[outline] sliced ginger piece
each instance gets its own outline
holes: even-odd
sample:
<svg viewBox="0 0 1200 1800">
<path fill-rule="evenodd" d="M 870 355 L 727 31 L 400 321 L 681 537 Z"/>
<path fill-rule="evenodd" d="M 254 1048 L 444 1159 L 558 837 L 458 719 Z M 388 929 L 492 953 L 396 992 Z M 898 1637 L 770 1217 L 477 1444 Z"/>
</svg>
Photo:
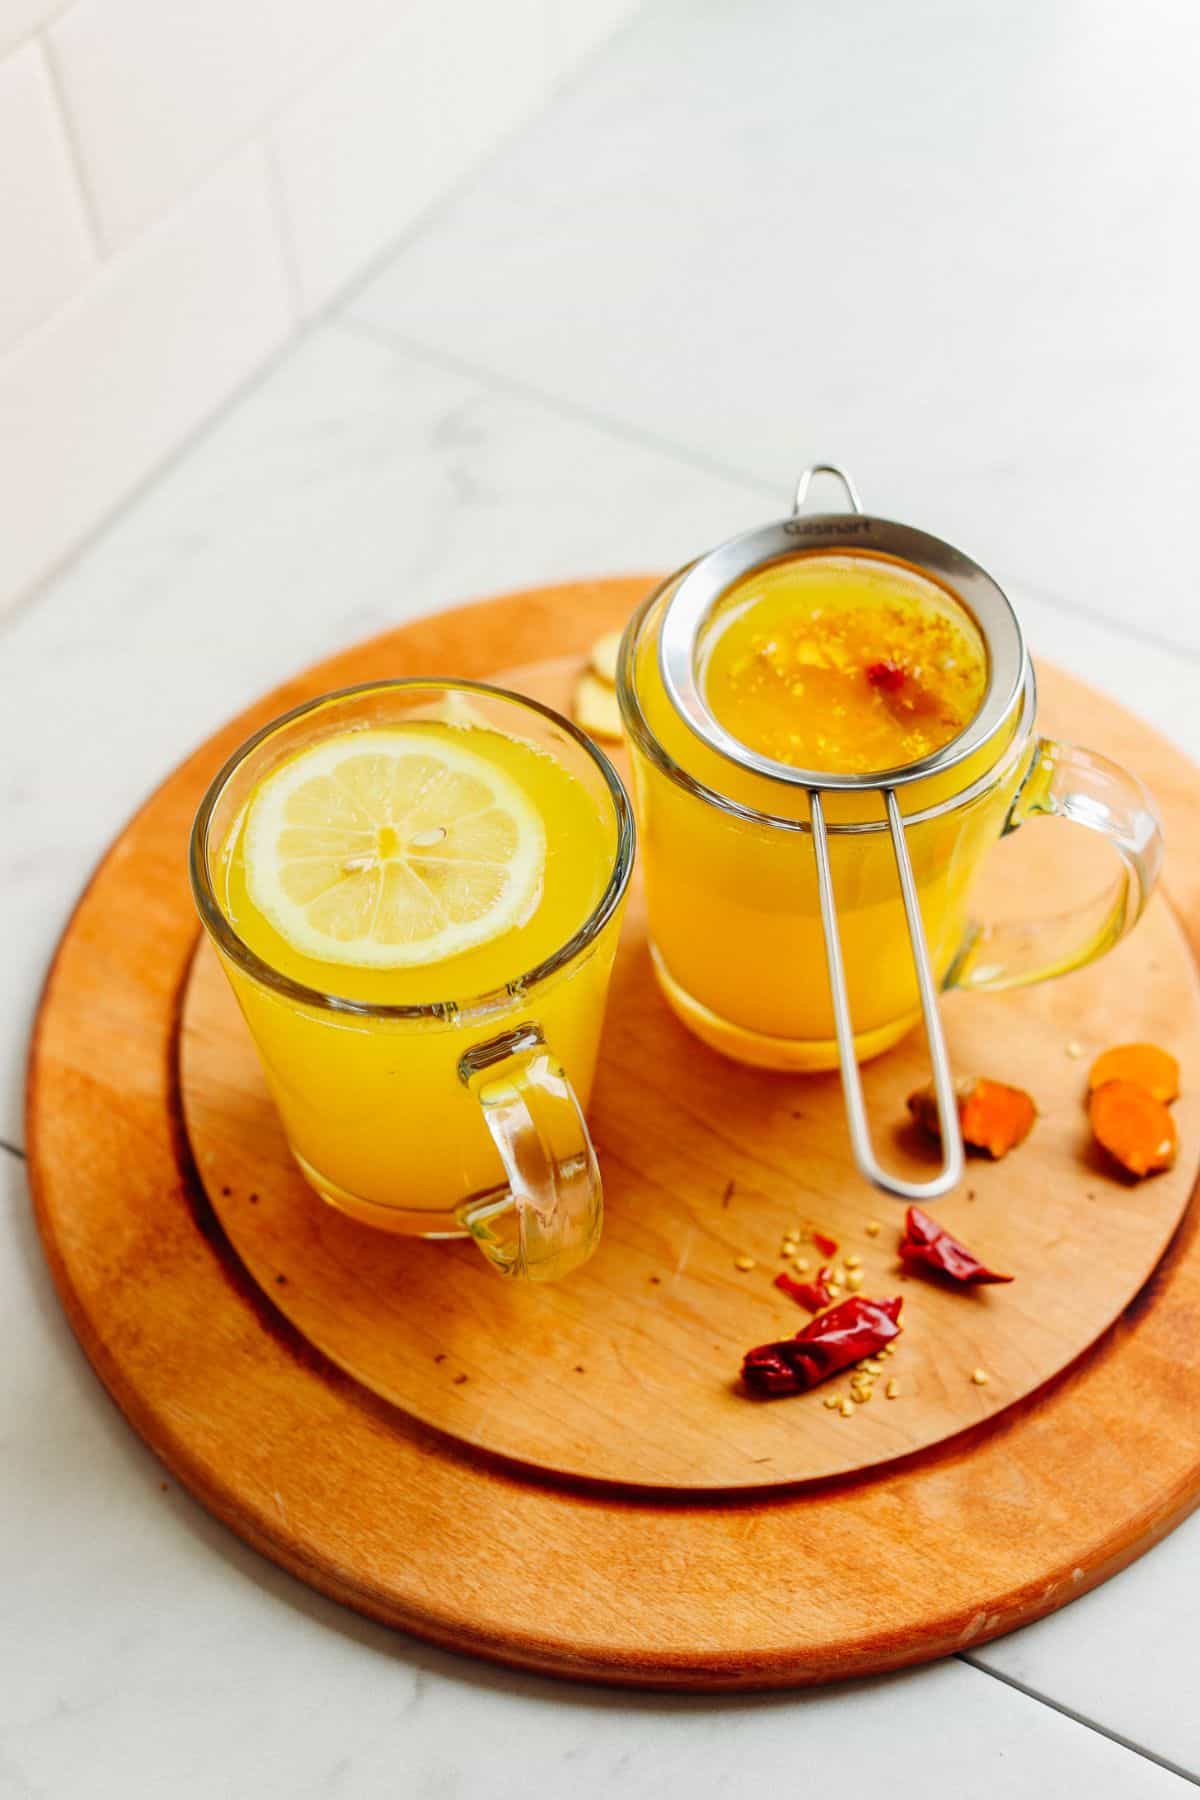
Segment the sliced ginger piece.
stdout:
<svg viewBox="0 0 1200 1800">
<path fill-rule="evenodd" d="M 1037 1117 L 1036 1107 L 1030 1095 L 1023 1090 L 983 1077 L 963 1078 L 956 1085 L 957 1110 L 964 1144 L 998 1159 L 1019 1145 L 1030 1133 Z M 909 1095 L 907 1105 L 916 1122 L 934 1135 L 940 1135 L 935 1090 L 931 1083 Z"/>
<path fill-rule="evenodd" d="M 1132 1043 L 1112 1047 L 1099 1056 L 1089 1071 L 1089 1093 L 1112 1081 L 1128 1082 L 1140 1088 L 1160 1103 L 1169 1104 L 1178 1098 L 1180 1090 L 1179 1064 L 1173 1055 L 1153 1043 Z"/>
<path fill-rule="evenodd" d="M 1095 1139 L 1115 1161 L 1131 1175 L 1140 1178 L 1169 1169 L 1175 1163 L 1178 1147 L 1178 1135 L 1174 1119 L 1164 1103 L 1143 1087 L 1124 1079 L 1111 1079 L 1094 1088 L 1089 1096 L 1088 1113 Z"/>
<path fill-rule="evenodd" d="M 603 634 L 592 646 L 590 653 L 590 668 L 599 678 L 610 686 L 616 686 L 619 653 L 623 632 L 617 630 Z"/>
<path fill-rule="evenodd" d="M 575 689 L 573 705 L 574 716 L 578 724 L 593 737 L 615 742 L 623 738 L 624 734 L 620 712 L 615 691 L 588 670 L 580 676 Z"/>
</svg>

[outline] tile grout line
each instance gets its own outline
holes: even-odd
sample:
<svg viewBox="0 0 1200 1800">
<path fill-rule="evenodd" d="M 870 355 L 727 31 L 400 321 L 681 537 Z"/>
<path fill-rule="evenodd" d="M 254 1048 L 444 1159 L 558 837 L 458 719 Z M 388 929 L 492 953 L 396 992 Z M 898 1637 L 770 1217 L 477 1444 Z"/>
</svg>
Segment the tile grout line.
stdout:
<svg viewBox="0 0 1200 1800">
<path fill-rule="evenodd" d="M 307 333 L 306 327 L 298 333 L 293 329 L 273 351 L 251 369 L 230 394 L 189 429 L 184 437 L 130 486 L 128 490 L 71 544 L 56 554 L 35 578 L 6 599 L 0 599 L 0 637 L 43 603 L 50 594 L 56 582 L 81 563 L 107 531 L 124 518 L 222 425 L 237 406 L 269 381 Z"/>
<path fill-rule="evenodd" d="M 711 456 L 612 415 L 602 413 L 572 399 L 552 393 L 519 377 L 514 377 L 423 342 L 402 336 L 343 310 L 329 316 L 328 323 L 395 353 L 400 353 L 534 403 L 569 420 L 585 424 L 643 448 L 650 449 L 754 492 L 778 500 L 787 489 Z"/>
<path fill-rule="evenodd" d="M 1139 1744 L 1117 1731 L 1103 1725 L 1074 1709 L 1049 1697 L 1018 1679 L 990 1667 L 968 1652 L 957 1652 L 956 1659 L 977 1671 L 990 1677 L 1035 1702 L 1043 1705 L 1067 1719 L 1194 1786 L 1200 1787 L 1200 1775 L 1191 1772 L 1171 1760 Z"/>
<path fill-rule="evenodd" d="M 1071 617 L 1106 627 L 1116 635 L 1125 636 L 1144 646 L 1177 658 L 1181 656 L 1190 661 L 1200 661 L 1200 648 L 1194 648 L 1185 643 L 1172 640 L 1134 624 L 1116 621 L 1106 614 L 1094 612 L 1079 602 L 1066 599 L 1032 581 L 1023 578 L 1010 584 L 1038 601 L 1051 606 Z"/>
<path fill-rule="evenodd" d="M 91 247 L 97 268 L 103 265 L 111 252 L 101 226 L 94 188 L 89 176 L 72 109 L 68 100 L 59 62 L 49 35 L 50 28 L 61 15 L 57 14 L 43 23 L 36 35 L 80 201 Z"/>
<path fill-rule="evenodd" d="M 288 342 L 289 347 L 297 341 L 304 328 L 306 311 L 295 232 L 287 200 L 286 188 L 273 134 L 269 129 L 262 137 L 261 146 L 269 206 L 274 220 L 277 241 L 291 304 L 292 319 Z"/>
<path fill-rule="evenodd" d="M 44 15 L 22 29 L 16 37 L 0 45 L 0 62 L 16 54 L 57 22 L 70 8 L 75 0 L 56 0 Z"/>
</svg>

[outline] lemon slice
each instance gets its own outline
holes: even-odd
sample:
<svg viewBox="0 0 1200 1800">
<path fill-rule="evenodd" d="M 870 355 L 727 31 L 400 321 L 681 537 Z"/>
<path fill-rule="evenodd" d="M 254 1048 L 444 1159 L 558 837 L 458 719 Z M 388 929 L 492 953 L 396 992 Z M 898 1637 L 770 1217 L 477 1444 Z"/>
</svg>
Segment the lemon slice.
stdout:
<svg viewBox="0 0 1200 1800">
<path fill-rule="evenodd" d="M 268 777 L 251 800 L 243 841 L 248 897 L 289 944 L 310 958 L 359 966 L 393 968 L 449 959 L 527 921 L 540 898 L 546 853 L 545 831 L 537 810 L 511 776 L 448 733 L 403 727 L 340 732 L 301 752 Z"/>
</svg>

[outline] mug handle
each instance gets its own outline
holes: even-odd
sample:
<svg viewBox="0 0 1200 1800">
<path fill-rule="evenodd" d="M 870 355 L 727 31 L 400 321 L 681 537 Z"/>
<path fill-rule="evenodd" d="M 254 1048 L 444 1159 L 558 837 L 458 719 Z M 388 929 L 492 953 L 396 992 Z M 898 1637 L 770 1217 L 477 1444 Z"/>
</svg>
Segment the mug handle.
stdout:
<svg viewBox="0 0 1200 1800">
<path fill-rule="evenodd" d="M 1098 753 L 1048 739 L 1038 739 L 1027 775 L 1007 815 L 1002 836 L 1014 831 L 1031 816 L 1059 817 L 1098 833 L 1113 845 L 1121 865 L 1113 882 L 1100 896 L 1068 913 L 1021 923 L 971 923 L 960 953 L 947 976 L 944 986 L 991 991 L 1021 987 L 1069 972 L 1102 956 L 1125 936 L 1141 917 L 1160 870 L 1164 846 L 1160 822 L 1147 790 L 1135 776 Z"/>
<path fill-rule="evenodd" d="M 555 1279 L 588 1260 L 599 1240 L 603 1215 L 602 1183 L 595 1153 L 577 1096 L 560 1062 L 553 1056 L 538 1025 L 527 1023 L 468 1050 L 459 1061 L 459 1077 L 479 1104 L 508 1179 L 507 1192 L 461 1206 L 457 1215 L 493 1268 L 502 1275 L 536 1281 Z"/>
</svg>

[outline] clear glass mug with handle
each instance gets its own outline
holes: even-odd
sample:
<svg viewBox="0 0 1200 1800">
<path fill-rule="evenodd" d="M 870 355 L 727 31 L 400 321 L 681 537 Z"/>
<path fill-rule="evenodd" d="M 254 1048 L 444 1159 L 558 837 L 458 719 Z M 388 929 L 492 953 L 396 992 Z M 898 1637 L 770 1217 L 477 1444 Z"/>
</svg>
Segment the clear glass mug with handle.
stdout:
<svg viewBox="0 0 1200 1800">
<path fill-rule="evenodd" d="M 931 535 L 861 513 L 852 484 L 852 512 L 806 514 L 803 479 L 793 517 L 730 541 L 677 572 L 646 599 L 625 630 L 618 674 L 619 701 L 630 744 L 654 969 L 666 999 L 687 1026 L 707 1044 L 743 1062 L 775 1070 L 843 1070 L 854 1150 L 864 1174 L 889 1191 L 930 1197 L 952 1186 L 962 1166 L 948 1067 L 932 994 L 936 988 L 1002 989 L 1044 980 L 1100 957 L 1133 927 L 1144 908 L 1161 865 L 1162 838 L 1153 803 L 1138 779 L 1100 754 L 1038 736 L 1036 682 L 1019 623 L 999 586 L 971 560 Z M 976 619 L 988 650 L 988 687 L 978 716 L 945 750 L 907 769 L 851 779 L 781 767 L 732 740 L 706 706 L 701 673 L 705 632 L 719 616 L 722 599 L 748 572 L 786 558 L 832 554 L 897 561 L 935 580 Z M 1000 838 L 1039 814 L 1057 817 L 1104 837 L 1116 853 L 1112 885 L 1065 913 L 1022 923 L 988 924 L 970 914 L 971 886 L 988 849 Z M 871 1152 L 855 1065 L 898 1043 L 925 1016 L 941 1099 L 947 1167 L 932 1184 L 906 1184 L 886 1175 Z"/>
<path fill-rule="evenodd" d="M 309 702 L 253 735 L 220 770 L 199 808 L 192 834 L 190 865 L 195 902 L 250 1030 L 294 1156 L 308 1182 L 324 1200 L 362 1221 L 390 1231 L 432 1237 L 471 1235 L 498 1273 L 536 1280 L 557 1278 L 590 1256 L 601 1229 L 603 1187 L 585 1116 L 636 838 L 627 796 L 608 759 L 570 722 L 536 701 L 474 683 L 412 680 L 373 684 Z M 447 964 L 445 984 L 436 964 L 380 980 L 379 970 L 319 967 L 326 980 L 312 984 L 313 966 L 255 919 L 238 872 L 246 813 L 268 780 L 314 747 L 354 732 L 364 749 L 413 742 L 398 729 L 451 733 L 456 754 L 500 758 L 526 790 L 545 827 L 546 868 L 536 906 L 550 910 L 537 934 Z M 561 871 L 568 840 L 575 863 L 589 862 L 591 888 L 569 887 Z M 525 941 L 538 945 L 532 966 L 510 962 Z M 414 999 L 398 998 L 410 973 L 420 978 Z M 486 986 L 474 988 L 463 971 L 485 970 Z"/>
</svg>

